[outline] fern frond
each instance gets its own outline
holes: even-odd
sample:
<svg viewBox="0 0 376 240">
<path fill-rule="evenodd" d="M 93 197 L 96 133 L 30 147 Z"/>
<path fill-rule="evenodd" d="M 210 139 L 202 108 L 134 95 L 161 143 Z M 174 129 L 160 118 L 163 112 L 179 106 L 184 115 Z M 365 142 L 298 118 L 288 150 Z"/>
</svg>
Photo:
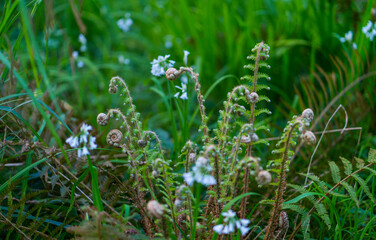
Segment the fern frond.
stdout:
<svg viewBox="0 0 376 240">
<path fill-rule="evenodd" d="M 264 113 L 270 115 L 271 113 L 271 111 L 265 108 L 261 109 L 259 109 L 255 110 L 254 115 L 255 117 L 259 116 L 259 115 Z"/>
<path fill-rule="evenodd" d="M 307 210 L 304 208 L 296 204 L 291 204 L 283 203 L 282 208 L 284 210 L 288 209 L 298 213 L 301 215 L 305 215 L 308 214 L 308 210 Z"/>
<path fill-rule="evenodd" d="M 264 95 L 259 95 L 259 102 L 263 101 L 270 102 L 272 101 L 266 96 Z"/>
<path fill-rule="evenodd" d="M 268 74 L 259 72 L 258 71 L 257 76 L 259 79 L 264 78 L 268 80 L 272 80 L 271 79 Z"/>
<path fill-rule="evenodd" d="M 353 174 L 353 178 L 359 183 L 362 189 L 371 200 L 374 204 L 375 202 L 375 200 L 368 186 L 367 185 L 367 184 L 359 175 L 355 174 Z"/>
<path fill-rule="evenodd" d="M 340 171 L 338 165 L 332 161 L 329 161 L 329 164 L 332 175 L 333 181 L 336 183 L 340 182 L 341 178 Z"/>
<path fill-rule="evenodd" d="M 342 157 L 339 158 L 342 160 L 344 167 L 345 173 L 346 175 L 350 175 L 352 172 L 352 166 L 351 162 L 346 159 Z"/>
<path fill-rule="evenodd" d="M 341 184 L 346 190 L 349 194 L 353 201 L 356 203 L 357 207 L 359 207 L 359 202 L 356 192 L 352 186 L 351 186 L 346 182 L 342 182 Z"/>
<path fill-rule="evenodd" d="M 263 90 L 263 89 L 270 90 L 270 87 L 268 85 L 262 84 L 257 84 L 256 89 L 257 92 Z"/>
</svg>

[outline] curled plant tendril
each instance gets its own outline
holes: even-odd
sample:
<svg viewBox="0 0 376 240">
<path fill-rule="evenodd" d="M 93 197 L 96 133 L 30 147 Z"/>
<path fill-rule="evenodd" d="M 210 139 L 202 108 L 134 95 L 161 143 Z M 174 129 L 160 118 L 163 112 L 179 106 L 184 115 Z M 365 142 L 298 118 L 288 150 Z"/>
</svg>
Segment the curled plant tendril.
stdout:
<svg viewBox="0 0 376 240">
<path fill-rule="evenodd" d="M 258 184 L 263 186 L 267 185 L 271 182 L 272 178 L 270 173 L 267 171 L 264 170 L 260 171 L 257 175 L 256 180 Z"/>
<path fill-rule="evenodd" d="M 313 132 L 309 131 L 306 131 L 303 136 L 303 138 L 304 142 L 308 144 L 308 145 L 312 145 L 316 143 L 316 138 Z"/>
<path fill-rule="evenodd" d="M 111 130 L 107 135 L 107 137 L 106 139 L 108 144 L 114 146 L 119 146 L 119 144 L 121 140 L 123 137 L 123 135 L 121 131 L 117 129 L 115 129 Z"/>
<path fill-rule="evenodd" d="M 148 142 L 142 139 L 141 140 L 137 140 L 139 141 L 137 142 L 139 147 L 142 148 L 146 147 L 147 143 Z"/>
<path fill-rule="evenodd" d="M 181 75 L 182 71 L 180 70 L 178 70 L 174 68 L 170 68 L 166 71 L 165 75 L 168 80 L 173 81 L 175 80 Z"/>
<path fill-rule="evenodd" d="M 110 94 L 114 94 L 117 93 L 118 89 L 116 85 L 110 84 L 109 88 L 109 92 Z"/>
<path fill-rule="evenodd" d="M 108 115 L 104 113 L 100 113 L 99 115 L 98 113 L 97 119 L 97 123 L 102 126 L 106 126 L 108 124 L 109 120 L 109 119 Z"/>
<path fill-rule="evenodd" d="M 248 95 L 246 95 L 246 98 L 249 103 L 256 103 L 259 99 L 259 97 L 257 93 L 255 92 L 253 92 Z"/>
</svg>

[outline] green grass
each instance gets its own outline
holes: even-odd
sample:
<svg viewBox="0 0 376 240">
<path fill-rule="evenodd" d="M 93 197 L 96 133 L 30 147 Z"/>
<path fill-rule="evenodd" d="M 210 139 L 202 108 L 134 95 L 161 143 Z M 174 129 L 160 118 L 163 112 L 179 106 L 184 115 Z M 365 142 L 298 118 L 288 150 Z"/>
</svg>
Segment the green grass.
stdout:
<svg viewBox="0 0 376 240">
<path fill-rule="evenodd" d="M 89 123 L 100 147 L 106 146 L 106 131 L 118 127 L 116 122 L 101 129 L 96 122 L 96 115 L 111 108 L 123 107 L 123 100 L 108 93 L 108 81 L 114 76 L 123 77 L 130 89 L 133 100 L 142 119 L 142 129 L 150 129 L 158 134 L 172 167 L 179 163 L 173 174 L 182 174 L 182 149 L 189 139 L 202 147 L 201 134 L 196 132 L 202 122 L 193 83 L 188 84 L 188 101 L 173 98 L 181 81 L 170 82 L 164 77 L 152 77 L 150 62 L 160 56 L 170 54 L 176 68 L 183 66 L 184 49 L 189 51 L 188 64 L 198 73 L 209 121 L 208 126 L 214 130 L 228 92 L 235 86 L 243 83 L 239 78 L 248 72 L 242 67 L 249 62 L 245 58 L 256 43 L 264 41 L 272 48 L 268 64 L 273 67 L 267 70 L 272 79 L 269 83 L 271 103 L 261 105 L 272 110 L 272 115 L 262 117 L 257 124 L 267 126 L 273 131 L 261 135 L 262 139 L 280 136 L 286 121 L 307 107 L 312 108 L 317 115 L 324 113 L 313 130 L 321 131 L 336 107 L 342 103 L 347 112 L 334 117 L 329 129 L 341 129 L 347 120 L 349 127 L 362 127 L 360 139 L 355 131 L 326 134 L 311 169 L 327 178 L 327 160 L 337 161 L 341 155 L 355 162 L 354 157 L 367 158 L 367 151 L 376 145 L 375 94 L 376 45 L 362 34 L 362 28 L 370 19 L 375 22 L 375 1 L 353 1 L 295 0 L 289 1 L 257 0 L 241 1 L 189 0 L 71 1 L 59 0 L 49 4 L 45 1 L 5 0 L 0 3 L 0 186 L 0 193 L 19 203 L 18 213 L 33 212 L 32 220 L 24 220 L 22 213 L 12 219 L 23 232 L 22 224 L 28 223 L 29 228 L 48 234 L 55 230 L 42 219 L 48 217 L 70 225 L 78 225 L 81 221 L 82 206 L 92 205 L 79 191 L 85 192 L 98 210 L 105 210 L 129 227 L 141 229 L 139 208 L 130 201 L 131 196 L 119 197 L 122 191 L 136 186 L 121 185 L 133 177 L 132 166 L 122 152 L 99 147 L 85 163 L 77 158 L 64 142 L 67 138 L 77 132 L 81 123 Z M 311 233 L 317 232 L 316 239 L 370 239 L 375 232 L 375 204 L 359 186 L 359 182 L 351 182 L 359 198 L 359 206 L 350 198 L 334 197 L 324 199 L 332 225 L 329 230 L 318 214 L 314 213 L 311 219 Z M 302 181 L 302 177 L 297 174 L 306 172 L 311 150 L 304 146 L 290 166 L 289 181 Z M 208 193 L 196 185 L 197 192 L 192 203 L 194 220 L 191 235 L 178 228 L 185 240 L 194 237 L 202 205 L 202 196 Z M 308 193 L 297 195 L 293 189 L 287 203 L 302 202 L 304 207 L 309 208 L 308 196 L 320 198 L 325 192 L 314 184 Z M 150 168 L 140 168 L 143 185 L 150 193 L 145 198 L 169 198 L 161 194 L 154 194 Z M 46 188 L 48 192 L 32 197 L 36 202 L 51 201 L 52 208 L 35 208 L 25 199 L 32 193 Z M 133 22 L 128 32 L 122 32 L 115 22 L 129 12 Z M 256 146 L 255 150 L 260 158 L 266 161 L 274 158 L 268 146 Z M 376 176 L 362 174 L 362 178 L 375 197 Z M 0 216 L 0 237 L 10 239 L 20 231 L 15 228 L 9 233 L 1 229 L 7 222 Z M 353 50 L 350 44 L 339 41 L 351 29 L 358 50 Z M 87 51 L 81 52 L 78 37 L 82 32 L 87 40 Z M 228 203 L 238 208 L 243 193 Z M 129 59 L 129 64 L 118 63 L 120 54 Z M 251 223 L 256 235 L 261 231 L 261 225 Z M 74 236 L 61 229 L 62 238 Z M 251 192 L 247 195 L 266 195 L 260 189 L 256 193 Z M 1 207 L 10 206 L 8 200 L 2 199 Z M 79 57 L 75 60 L 71 54 L 79 50 Z M 85 63 L 83 68 L 77 67 L 77 60 Z M 266 192 L 273 197 L 274 192 L 270 187 Z M 172 46 L 167 49 L 165 41 L 171 41 Z M 34 231 L 32 238 L 43 236 Z M 26 151 L 22 150 L 28 144 L 33 147 Z M 260 198 L 252 202 L 259 207 Z M 268 216 L 269 212 L 264 208 L 262 215 Z M 109 182 L 115 175 L 118 182 Z M 177 222 L 167 230 L 172 232 Z M 296 237 L 304 237 L 300 231 Z M 175 187 L 175 178 L 170 184 Z M 115 184 L 120 187 L 115 191 Z M 267 219 L 260 219 L 263 224 Z M 251 212 L 257 212 L 256 207 Z"/>
</svg>

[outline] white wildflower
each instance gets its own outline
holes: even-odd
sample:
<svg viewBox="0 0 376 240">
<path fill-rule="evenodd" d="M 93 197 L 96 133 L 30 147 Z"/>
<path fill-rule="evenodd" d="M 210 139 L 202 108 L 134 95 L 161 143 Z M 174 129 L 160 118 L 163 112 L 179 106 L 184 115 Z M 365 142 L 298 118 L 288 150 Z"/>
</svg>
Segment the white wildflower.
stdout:
<svg viewBox="0 0 376 240">
<path fill-rule="evenodd" d="M 187 67 L 187 62 L 188 60 L 187 61 L 188 55 L 191 53 L 185 50 L 184 51 L 184 63 Z"/>
<path fill-rule="evenodd" d="M 151 73 L 155 76 L 160 76 L 164 74 L 167 69 L 173 67 L 173 66 L 175 62 L 176 61 L 170 60 L 167 59 L 171 56 L 169 55 L 165 55 L 164 57 L 162 56 L 158 56 L 158 59 L 153 59 L 152 63 L 151 61 L 152 67 Z"/>
<path fill-rule="evenodd" d="M 70 137 L 66 140 L 66 144 L 67 142 L 71 147 L 75 148 L 79 146 L 79 144 L 78 137 L 76 136 L 72 136 Z"/>
<path fill-rule="evenodd" d="M 354 32 L 350 31 L 346 33 L 345 36 L 345 37 L 340 38 L 340 41 L 344 43 L 345 41 L 350 42 L 352 42 L 353 34 L 353 33 Z"/>
<path fill-rule="evenodd" d="M 124 18 L 119 19 L 117 22 L 118 27 L 124 32 L 128 32 L 130 30 L 130 26 L 133 24 L 133 20 L 130 18 L 130 14 L 128 13 L 126 13 Z"/>
<path fill-rule="evenodd" d="M 182 79 L 180 79 L 183 84 L 188 84 L 188 76 L 187 78 L 186 74 L 183 74 L 181 78 Z"/>
<path fill-rule="evenodd" d="M 246 227 L 250 222 L 250 220 L 246 219 L 242 219 L 238 220 L 236 217 L 236 213 L 234 211 L 230 210 L 227 212 L 222 213 L 222 216 L 224 216 L 223 224 L 220 224 L 213 227 L 213 230 L 219 234 L 229 234 L 233 232 L 235 232 L 235 227 L 240 230 L 242 236 L 243 236 L 249 232 L 250 228 Z"/>
<path fill-rule="evenodd" d="M 93 130 L 92 129 L 92 126 L 91 126 L 87 124 L 83 123 L 83 124 L 80 129 L 83 134 L 88 135 L 89 135 L 89 131 Z"/>
<path fill-rule="evenodd" d="M 82 34 L 79 34 L 79 35 L 78 39 L 81 44 L 80 50 L 81 52 L 85 52 L 87 49 L 87 45 L 86 47 L 87 41 L 86 37 Z"/>
<path fill-rule="evenodd" d="M 373 41 L 373 39 L 376 35 L 376 22 L 374 23 L 371 22 L 373 21 L 368 21 L 367 25 L 363 27 L 362 26 L 362 31 L 366 36 L 366 37 L 370 39 L 370 41 Z"/>
<path fill-rule="evenodd" d="M 81 45 L 80 50 L 81 52 L 85 52 L 87 50 L 87 46 L 85 45 Z"/>
<path fill-rule="evenodd" d="M 343 43 L 347 42 L 351 44 L 353 48 L 353 49 L 357 49 L 357 47 L 356 43 L 353 42 L 353 33 L 352 31 L 348 31 L 345 35 L 345 36 L 340 38 L 340 41 Z"/>
<path fill-rule="evenodd" d="M 181 96 L 180 97 L 181 99 L 186 100 L 188 99 L 187 92 L 183 92 Z"/>
<path fill-rule="evenodd" d="M 79 57 L 78 51 L 73 51 L 72 56 L 74 59 L 77 59 L 78 55 Z"/>
<path fill-rule="evenodd" d="M 77 62 L 77 67 L 80 68 L 84 67 L 84 62 L 82 60 L 78 60 Z M 78 51 L 73 51 L 72 55 L 73 59 L 77 60 L 77 59 L 79 56 L 79 55 Z"/>
<path fill-rule="evenodd" d="M 191 172 L 185 173 L 183 174 L 184 180 L 189 186 L 192 186 L 194 182 L 195 181 L 202 184 L 206 186 L 214 185 L 217 184 L 216 179 L 209 173 L 213 170 L 206 158 L 201 157 L 197 159 L 196 163 L 197 164 L 193 167 Z"/>
<path fill-rule="evenodd" d="M 78 148 L 77 153 L 78 157 L 89 155 L 89 149 L 93 149 L 97 148 L 97 145 L 95 144 L 96 138 L 90 135 L 89 131 L 92 130 L 92 126 L 88 125 L 84 123 L 81 127 L 78 135 L 69 137 L 66 141 L 72 148 Z"/>
<path fill-rule="evenodd" d="M 128 65 L 130 62 L 131 61 L 127 58 L 123 58 L 125 57 L 123 55 L 119 55 L 118 58 L 118 62 L 122 64 Z"/>
<path fill-rule="evenodd" d="M 82 61 L 78 61 L 77 64 L 78 69 L 79 68 L 83 68 L 84 66 L 84 62 Z"/>
<path fill-rule="evenodd" d="M 174 96 L 176 98 L 178 98 L 180 94 L 180 98 L 184 100 L 187 100 L 188 99 L 187 92 L 187 85 L 183 83 L 182 82 L 181 87 L 177 86 L 174 86 L 177 88 L 181 90 L 181 92 L 177 92 Z"/>
<path fill-rule="evenodd" d="M 79 41 L 82 45 L 86 45 L 87 41 L 86 37 L 82 34 L 79 34 Z"/>
</svg>

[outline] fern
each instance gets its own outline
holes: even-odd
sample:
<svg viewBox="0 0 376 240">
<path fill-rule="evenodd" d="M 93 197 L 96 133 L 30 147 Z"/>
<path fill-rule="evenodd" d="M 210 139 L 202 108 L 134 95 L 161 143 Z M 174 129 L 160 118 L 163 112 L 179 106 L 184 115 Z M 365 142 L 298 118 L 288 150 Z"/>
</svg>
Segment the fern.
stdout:
<svg viewBox="0 0 376 240">
<path fill-rule="evenodd" d="M 329 229 L 331 224 L 326 222 L 330 220 L 327 216 L 326 210 L 324 211 L 323 205 L 321 202 L 330 195 L 332 195 L 341 198 L 347 198 L 347 196 L 343 194 L 333 192 L 338 189 L 340 193 L 342 188 L 347 192 L 352 200 L 356 203 L 357 207 L 359 207 L 359 200 L 361 197 L 358 193 L 364 192 L 370 199 L 373 203 L 375 201 L 368 186 L 366 181 L 357 174 L 363 171 L 368 171 L 372 174 L 376 174 L 374 170 L 369 167 L 373 166 L 376 162 L 376 157 L 375 150 L 371 149 L 369 153 L 366 166 L 364 160 L 358 159 L 357 160 L 356 170 L 354 172 L 351 162 L 345 158 L 341 158 L 344 168 L 345 177 L 341 179 L 340 173 L 340 169 L 336 163 L 331 161 L 329 163 L 334 184 L 328 191 L 326 187 L 332 185 L 322 180 L 319 177 L 312 175 L 307 176 L 318 185 L 323 190 L 325 190 L 325 194 L 318 200 L 314 202 L 314 205 L 308 213 L 301 214 L 303 220 L 297 225 L 289 239 L 293 239 L 299 229 L 302 228 L 303 235 L 307 237 L 308 231 L 306 231 L 308 217 L 316 210 L 323 219 Z M 347 182 L 352 179 L 356 179 L 354 180 L 359 183 L 359 189 L 357 190 Z M 299 186 L 292 186 L 296 189 L 302 194 L 309 193 L 309 191 Z M 313 199 L 311 195 L 309 198 L 312 203 Z"/>
</svg>

